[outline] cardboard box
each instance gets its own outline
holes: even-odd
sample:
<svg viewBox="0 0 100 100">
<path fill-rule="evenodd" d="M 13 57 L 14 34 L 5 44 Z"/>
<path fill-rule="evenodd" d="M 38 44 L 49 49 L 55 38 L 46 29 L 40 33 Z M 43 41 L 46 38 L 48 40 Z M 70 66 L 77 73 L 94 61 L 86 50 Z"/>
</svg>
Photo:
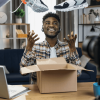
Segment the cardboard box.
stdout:
<svg viewBox="0 0 100 100">
<path fill-rule="evenodd" d="M 65 58 L 61 57 L 57 57 L 59 58 L 42 59 L 37 59 L 36 62 L 37 60 L 37 65 L 30 66 L 21 68 L 21 72 L 22 74 L 34 72 L 37 72 L 37 84 L 40 91 L 40 93 L 49 93 L 62 92 L 66 92 L 77 91 L 77 70 L 82 70 L 91 71 L 93 70 L 89 70 L 85 69 L 82 67 L 67 63 L 66 62 Z"/>
<path fill-rule="evenodd" d="M 27 34 L 17 34 L 17 38 L 27 38 Z"/>
<path fill-rule="evenodd" d="M 17 34 L 17 38 L 27 38 L 27 34 Z"/>
<path fill-rule="evenodd" d="M 27 38 L 27 34 L 23 34 L 25 33 L 20 29 L 16 29 L 16 34 L 17 32 L 16 36 L 17 34 L 17 38 Z"/>
</svg>

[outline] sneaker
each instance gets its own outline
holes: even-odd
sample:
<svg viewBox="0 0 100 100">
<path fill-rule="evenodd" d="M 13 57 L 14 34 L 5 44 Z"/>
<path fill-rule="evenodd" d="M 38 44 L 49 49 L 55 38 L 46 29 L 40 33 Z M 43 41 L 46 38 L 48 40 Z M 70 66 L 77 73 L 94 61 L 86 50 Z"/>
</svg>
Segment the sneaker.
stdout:
<svg viewBox="0 0 100 100">
<path fill-rule="evenodd" d="M 43 0 L 26 0 L 28 6 L 30 6 L 34 12 L 44 12 L 48 10 L 48 7 L 41 1 Z"/>
<path fill-rule="evenodd" d="M 61 4 L 58 4 L 58 5 L 54 6 L 54 8 L 56 11 L 62 11 L 62 12 L 66 12 L 66 11 L 72 11 L 72 10 L 76 10 L 76 9 L 82 9 L 82 8 L 88 7 L 88 3 L 86 2 L 86 0 L 81 0 L 79 1 L 79 0 L 67 0 L 61 3 Z M 81 2 L 80 2 L 81 1 Z"/>
</svg>

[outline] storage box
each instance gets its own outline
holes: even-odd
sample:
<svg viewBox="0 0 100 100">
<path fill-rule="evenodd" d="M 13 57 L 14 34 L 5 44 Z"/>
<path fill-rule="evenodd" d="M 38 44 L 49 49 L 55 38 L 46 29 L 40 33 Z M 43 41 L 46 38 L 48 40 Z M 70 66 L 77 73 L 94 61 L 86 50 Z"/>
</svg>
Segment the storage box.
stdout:
<svg viewBox="0 0 100 100">
<path fill-rule="evenodd" d="M 49 93 L 62 92 L 66 92 L 77 91 L 77 70 L 84 70 L 91 71 L 93 70 L 89 70 L 85 69 L 82 67 L 67 63 L 66 62 L 65 58 L 61 57 L 57 57 L 59 58 L 42 59 L 37 59 L 36 62 L 37 60 L 37 65 L 30 66 L 26 67 L 22 67 L 21 69 L 21 73 L 24 74 L 26 73 L 37 72 L 37 84 L 40 91 L 40 93 Z"/>
<path fill-rule="evenodd" d="M 17 38 L 27 38 L 27 34 L 17 34 Z"/>
<path fill-rule="evenodd" d="M 16 34 L 17 32 L 16 36 L 17 34 L 17 38 L 27 38 L 27 34 L 23 34 L 25 33 L 20 29 L 16 29 Z"/>
</svg>

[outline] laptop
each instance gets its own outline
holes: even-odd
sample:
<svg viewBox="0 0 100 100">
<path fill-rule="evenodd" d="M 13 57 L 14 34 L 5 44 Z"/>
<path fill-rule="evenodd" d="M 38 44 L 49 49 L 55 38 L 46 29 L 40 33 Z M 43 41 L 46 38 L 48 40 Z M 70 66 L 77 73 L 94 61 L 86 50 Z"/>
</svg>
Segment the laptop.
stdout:
<svg viewBox="0 0 100 100">
<path fill-rule="evenodd" d="M 22 85 L 17 86 L 19 85 L 8 85 L 7 83 L 6 76 L 4 68 L 4 66 L 0 65 L 0 98 L 11 99 L 23 94 L 24 93 L 31 91 L 29 89 L 29 88 L 21 86 Z"/>
</svg>

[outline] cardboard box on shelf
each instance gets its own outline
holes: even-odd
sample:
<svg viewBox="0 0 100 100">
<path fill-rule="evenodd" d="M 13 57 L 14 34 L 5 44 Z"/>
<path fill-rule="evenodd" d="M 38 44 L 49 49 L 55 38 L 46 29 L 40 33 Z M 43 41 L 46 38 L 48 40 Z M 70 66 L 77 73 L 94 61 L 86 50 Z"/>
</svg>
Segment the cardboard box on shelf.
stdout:
<svg viewBox="0 0 100 100">
<path fill-rule="evenodd" d="M 21 68 L 21 73 L 23 74 L 28 73 L 37 72 L 37 84 L 40 91 L 40 93 L 49 93 L 62 92 L 66 92 L 77 91 L 77 70 L 82 70 L 91 71 L 93 70 L 89 70 L 85 69 L 82 67 L 67 63 L 66 62 L 65 58 L 61 57 L 57 57 L 59 58 L 42 59 L 37 59 L 36 62 L 37 60 L 37 65 L 35 65 L 24 67 Z"/>
<path fill-rule="evenodd" d="M 16 29 L 17 37 L 18 38 L 27 38 L 27 34 L 23 34 L 25 33 L 20 29 Z"/>
<path fill-rule="evenodd" d="M 17 38 L 27 38 L 27 34 L 17 34 Z"/>
</svg>

